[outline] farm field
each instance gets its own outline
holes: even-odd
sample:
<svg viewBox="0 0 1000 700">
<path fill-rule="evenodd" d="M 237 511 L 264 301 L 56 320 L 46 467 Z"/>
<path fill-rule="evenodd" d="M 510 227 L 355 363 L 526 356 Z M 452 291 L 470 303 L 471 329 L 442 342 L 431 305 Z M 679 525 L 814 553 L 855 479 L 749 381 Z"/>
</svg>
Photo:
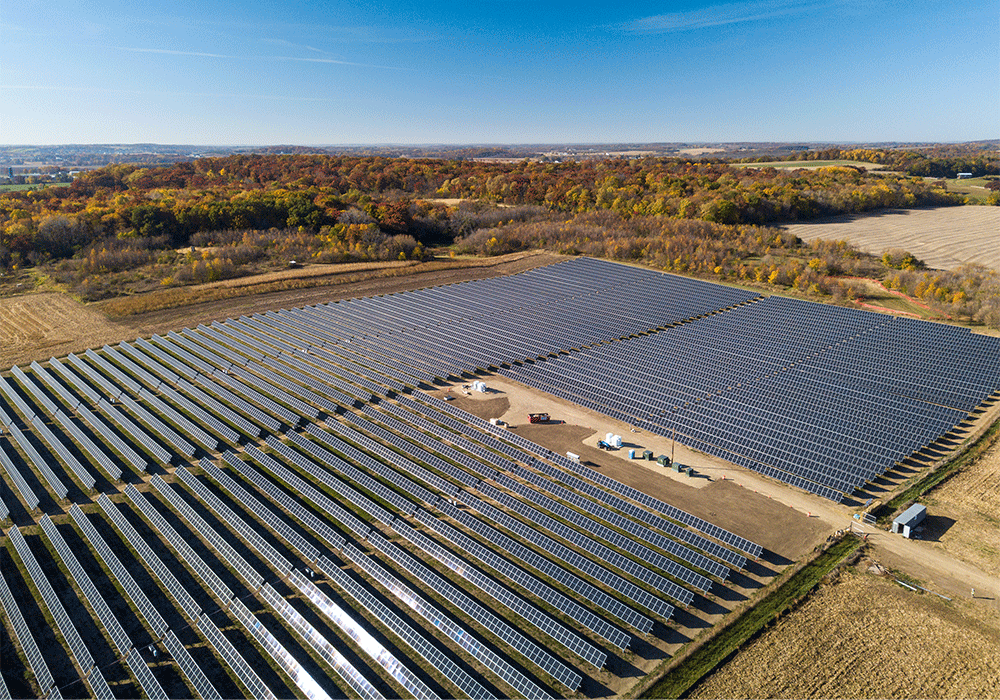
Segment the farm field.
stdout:
<svg viewBox="0 0 1000 700">
<path fill-rule="evenodd" d="M 938 269 L 954 269 L 966 263 L 976 263 L 1000 271 L 1000 236 L 996 235 L 1000 228 L 1000 208 L 983 206 L 954 207 L 910 210 L 891 210 L 881 214 L 851 217 L 838 217 L 824 221 L 785 225 L 784 229 L 805 240 L 823 239 L 832 240 L 844 240 L 867 252 L 878 255 L 889 249 L 904 249 L 925 262 L 928 267 Z"/>
<path fill-rule="evenodd" d="M 843 573 L 835 583 L 823 585 L 804 604 L 778 621 L 695 689 L 690 697 L 703 699 L 749 697 L 802 698 L 850 697 L 855 698 L 995 698 L 1000 694 L 1000 677 L 995 672 L 995 661 L 1000 655 L 1000 632 L 967 616 L 964 607 L 948 603 L 932 595 L 911 592 L 884 578 L 866 573 L 862 570 Z"/>
<path fill-rule="evenodd" d="M 826 167 L 858 167 L 873 171 L 877 171 L 886 170 L 888 166 L 872 163 L 849 160 L 811 160 L 809 161 L 778 161 L 738 164 L 741 167 L 764 168 L 769 167 L 779 169 L 797 169 L 814 170 Z"/>
<path fill-rule="evenodd" d="M 947 552 L 986 571 L 1000 571 L 1000 490 L 997 486 L 1000 481 L 1000 440 L 980 458 L 943 482 L 920 501 L 928 506 L 928 517 L 922 537 Z"/>
</svg>

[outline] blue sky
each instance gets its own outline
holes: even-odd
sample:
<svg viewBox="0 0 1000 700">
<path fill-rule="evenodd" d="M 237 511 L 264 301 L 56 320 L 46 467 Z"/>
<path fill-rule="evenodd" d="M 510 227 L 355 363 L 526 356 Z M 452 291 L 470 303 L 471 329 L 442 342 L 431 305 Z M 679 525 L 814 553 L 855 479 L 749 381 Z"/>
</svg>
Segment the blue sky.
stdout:
<svg viewBox="0 0 1000 700">
<path fill-rule="evenodd" d="M 1000 137 L 1000 2 L 996 0 L 762 0 L 754 2 L 551 2 L 546 0 L 438 1 L 244 0 L 109 1 L 105 0 L 16 0 L 0 4 L 0 144 L 106 143 L 180 143 L 213 145 L 809 141 L 960 141 Z"/>
</svg>

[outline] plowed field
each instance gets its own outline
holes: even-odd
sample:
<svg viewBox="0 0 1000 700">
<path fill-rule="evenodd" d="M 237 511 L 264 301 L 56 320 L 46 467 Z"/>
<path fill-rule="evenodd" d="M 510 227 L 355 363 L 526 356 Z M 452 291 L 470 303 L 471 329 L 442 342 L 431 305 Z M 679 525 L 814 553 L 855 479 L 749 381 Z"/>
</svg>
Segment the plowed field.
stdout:
<svg viewBox="0 0 1000 700">
<path fill-rule="evenodd" d="M 1000 654 L 1000 632 L 970 620 L 939 599 L 910 592 L 886 579 L 866 574 L 843 575 L 838 583 L 820 588 L 808 601 L 760 636 L 692 692 L 692 698 L 995 698 L 1000 697 L 1000 676 L 995 672 Z"/>
</svg>

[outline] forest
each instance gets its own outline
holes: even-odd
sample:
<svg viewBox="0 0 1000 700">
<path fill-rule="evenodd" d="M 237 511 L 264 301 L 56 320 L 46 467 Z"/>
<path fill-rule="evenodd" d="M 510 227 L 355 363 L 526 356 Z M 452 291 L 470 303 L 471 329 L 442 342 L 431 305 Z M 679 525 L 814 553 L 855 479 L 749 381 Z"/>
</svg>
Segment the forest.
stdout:
<svg viewBox="0 0 1000 700">
<path fill-rule="evenodd" d="M 36 266 L 86 301 L 160 287 L 231 278 L 287 264 L 289 260 L 324 262 L 425 259 L 434 253 L 492 255 L 535 247 L 640 262 L 667 270 L 793 290 L 803 294 L 848 299 L 855 292 L 842 277 L 890 278 L 899 290 L 910 288 L 943 312 L 995 325 L 1000 321 L 989 291 L 998 281 L 986 273 L 956 279 L 940 275 L 920 286 L 921 263 L 910 256 L 895 263 L 863 255 L 842 242 L 806 244 L 772 226 L 787 222 L 884 209 L 965 204 L 964 197 L 945 191 L 934 179 L 947 162 L 965 172 L 997 172 L 996 153 L 916 153 L 869 149 L 865 151 L 810 151 L 814 159 L 859 159 L 893 165 L 894 173 L 869 172 L 860 167 L 775 168 L 673 158 L 614 159 L 567 162 L 452 160 L 305 154 L 208 157 L 167 165 L 115 164 L 80 174 L 68 187 L 8 192 L 0 195 L 0 269 L 12 272 Z M 909 173 L 934 163 L 930 178 Z M 989 204 L 1000 204 L 1000 193 L 993 192 Z"/>
</svg>

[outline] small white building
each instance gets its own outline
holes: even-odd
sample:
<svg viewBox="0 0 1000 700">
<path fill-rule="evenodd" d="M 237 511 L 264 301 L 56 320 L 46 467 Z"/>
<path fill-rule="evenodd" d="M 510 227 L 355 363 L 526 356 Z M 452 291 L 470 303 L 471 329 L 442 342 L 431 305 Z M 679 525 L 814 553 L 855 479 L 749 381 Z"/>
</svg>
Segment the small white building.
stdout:
<svg viewBox="0 0 1000 700">
<path fill-rule="evenodd" d="M 919 504 L 915 504 L 899 515 L 893 522 L 892 527 L 892 533 L 900 533 L 906 538 L 910 538 L 915 528 L 926 518 L 926 506 Z"/>
</svg>

